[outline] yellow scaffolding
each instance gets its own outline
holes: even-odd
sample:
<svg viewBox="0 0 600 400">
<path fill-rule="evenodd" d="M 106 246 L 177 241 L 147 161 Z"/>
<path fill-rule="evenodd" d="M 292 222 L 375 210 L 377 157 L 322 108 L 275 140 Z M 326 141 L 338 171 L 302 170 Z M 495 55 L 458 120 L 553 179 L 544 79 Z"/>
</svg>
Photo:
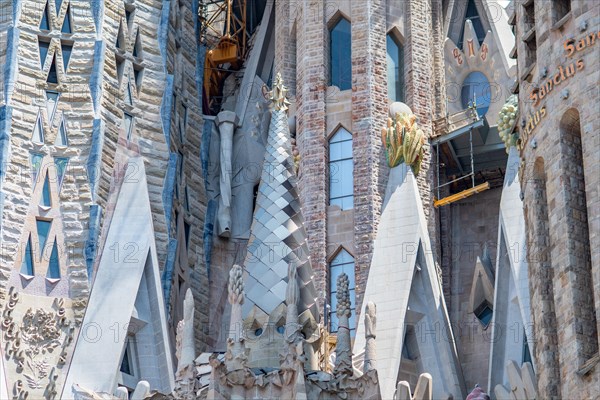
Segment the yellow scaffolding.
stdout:
<svg viewBox="0 0 600 400">
<path fill-rule="evenodd" d="M 219 97 L 220 91 L 224 80 L 231 71 L 239 70 L 247 54 L 249 37 L 246 27 L 246 21 L 247 5 L 246 0 L 215 0 L 202 2 L 199 13 L 201 27 L 200 32 L 200 40 L 207 48 L 205 59 L 203 89 L 210 110 Z M 233 9 L 238 10 L 236 14 Z"/>
</svg>

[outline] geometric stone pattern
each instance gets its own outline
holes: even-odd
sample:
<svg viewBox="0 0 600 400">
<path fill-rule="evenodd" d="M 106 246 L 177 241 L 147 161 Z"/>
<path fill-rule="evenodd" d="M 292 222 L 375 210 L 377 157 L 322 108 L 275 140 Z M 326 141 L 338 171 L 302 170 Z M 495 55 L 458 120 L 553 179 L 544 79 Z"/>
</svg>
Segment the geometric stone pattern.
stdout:
<svg viewBox="0 0 600 400">
<path fill-rule="evenodd" d="M 294 264 L 297 269 L 297 278 L 300 291 L 299 314 L 309 308 L 317 321 L 319 315 L 315 301 L 316 292 L 312 279 L 313 274 L 309 256 L 306 233 L 304 228 L 297 188 L 297 180 L 291 150 L 291 146 L 287 114 L 282 110 L 273 110 L 262 173 L 258 192 L 246 259 L 244 265 L 246 273 L 245 282 L 247 300 L 243 307 L 243 315 L 247 315 L 254 304 L 268 315 L 285 300 L 288 264 Z"/>
</svg>

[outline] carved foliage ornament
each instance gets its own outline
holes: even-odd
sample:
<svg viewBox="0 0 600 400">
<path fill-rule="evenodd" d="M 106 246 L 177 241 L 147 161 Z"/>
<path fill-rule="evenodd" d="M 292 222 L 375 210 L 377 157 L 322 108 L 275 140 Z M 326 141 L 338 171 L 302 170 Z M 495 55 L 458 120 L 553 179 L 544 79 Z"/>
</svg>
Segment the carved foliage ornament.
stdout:
<svg viewBox="0 0 600 400">
<path fill-rule="evenodd" d="M 272 90 L 268 94 L 269 98 L 273 104 L 275 111 L 286 111 L 288 108 L 289 102 L 287 99 L 287 95 L 288 89 L 284 86 L 282 76 L 281 78 L 281 73 L 277 73 Z"/>
<path fill-rule="evenodd" d="M 388 118 L 387 124 L 387 128 L 382 129 L 382 141 L 386 152 L 386 156 L 389 167 L 393 168 L 403 162 L 410 166 L 415 176 L 418 175 L 424 154 L 425 135 L 416 123 L 416 117 L 414 114 L 400 113 L 396 113 L 395 119 Z"/>
<path fill-rule="evenodd" d="M 2 314 L 2 337 L 6 345 L 6 356 L 8 360 L 13 360 L 16 365 L 16 372 L 24 377 L 27 388 L 35 390 L 46 388 L 46 398 L 54 398 L 57 392 L 56 383 L 58 376 L 57 372 L 53 365 L 56 359 L 51 353 L 59 350 L 58 365 L 64 364 L 67 356 L 66 347 L 70 345 L 73 339 L 74 327 L 67 319 L 63 299 L 56 299 L 51 310 L 29 308 L 22 317 L 20 322 L 15 321 L 12 314 L 19 300 L 19 293 L 11 288 L 8 302 Z M 24 381 L 18 380 L 13 387 L 13 393 L 16 399 L 27 397 L 29 393 L 25 389 Z"/>
</svg>

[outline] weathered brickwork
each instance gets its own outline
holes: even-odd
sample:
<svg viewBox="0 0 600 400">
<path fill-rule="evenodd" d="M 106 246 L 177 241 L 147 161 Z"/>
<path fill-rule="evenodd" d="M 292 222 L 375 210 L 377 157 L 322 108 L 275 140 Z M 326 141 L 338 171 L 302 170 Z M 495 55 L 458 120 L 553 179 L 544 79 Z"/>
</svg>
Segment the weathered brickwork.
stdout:
<svg viewBox="0 0 600 400">
<path fill-rule="evenodd" d="M 351 2 L 352 22 L 352 117 L 354 172 L 354 241 L 356 252 L 355 262 L 356 280 L 356 308 L 360 310 L 374 248 L 373 244 L 375 239 L 389 170 L 386 166 L 381 140 L 381 129 L 385 126 L 388 113 L 386 45 L 386 5 L 384 0 L 373 0 L 364 2 Z"/>
<path fill-rule="evenodd" d="M 327 157 L 325 108 L 326 72 L 323 49 L 328 39 L 327 28 L 325 22 L 325 3 L 321 1 L 293 2 L 297 9 L 296 26 L 297 71 L 296 84 L 297 133 L 298 146 L 301 156 L 299 183 L 301 201 L 313 269 L 315 276 L 315 285 L 318 293 L 322 293 L 327 284 L 326 277 L 327 266 L 326 257 L 326 207 L 328 202 L 327 181 Z"/>
<path fill-rule="evenodd" d="M 309 244 L 318 293 L 325 299 L 328 295 L 327 260 L 342 244 L 355 258 L 357 311 L 361 307 L 389 169 L 381 146 L 380 132 L 388 116 L 386 34 L 392 30 L 405 47 L 405 75 L 407 103 L 417 113 L 420 125 L 427 135 L 431 134 L 432 113 L 441 113 L 443 101 L 434 97 L 431 87 L 443 92 L 443 64 L 441 44 L 435 49 L 431 18 L 432 6 L 423 2 L 351 1 L 299 2 L 293 1 L 276 2 L 276 27 L 289 30 L 276 36 L 275 68 L 296 83 L 295 112 L 299 149 L 301 154 L 300 179 L 301 200 L 309 238 Z M 353 226 L 348 225 L 345 214 L 328 206 L 328 139 L 341 126 L 353 134 L 354 190 Z M 351 22 L 352 48 L 352 89 L 344 91 L 327 86 L 329 71 L 329 31 L 342 16 Z M 418 182 L 428 219 L 432 242 L 436 244 L 436 223 L 433 213 L 431 192 L 433 179 L 430 152 L 428 148 Z M 436 37 L 443 35 L 439 22 L 442 15 L 436 15 Z M 436 2 L 434 12 L 441 13 L 441 5 Z M 290 49 L 296 49 L 296 55 L 290 53 Z"/>
<path fill-rule="evenodd" d="M 600 72 L 597 67 L 600 23 L 600 4 L 587 1 L 571 1 L 569 13 L 558 10 L 555 2 L 535 1 L 534 16 L 537 41 L 537 64 L 529 66 L 522 44 L 517 47 L 520 85 L 519 107 L 526 129 L 530 114 L 535 124 L 521 153 L 524 160 L 522 180 L 529 243 L 530 281 L 535 341 L 536 367 L 540 397 L 591 398 L 600 390 L 600 368 L 596 360 L 598 356 L 598 317 L 600 313 L 600 216 L 599 193 L 597 189 L 600 183 L 600 117 L 598 113 Z M 520 1 L 517 7 L 517 37 L 521 37 L 532 27 L 526 24 L 530 19 Z M 589 42 L 571 55 L 564 46 L 565 41 L 573 38 L 575 47 L 589 35 L 595 36 L 594 44 Z M 544 98 L 537 104 L 530 99 L 531 85 L 522 78 L 527 78 L 539 88 L 537 95 Z M 545 176 L 545 196 L 540 195 L 540 176 Z M 525 77 L 527 67 L 531 67 L 531 77 Z M 552 89 L 548 91 L 547 80 L 553 80 Z M 545 115 L 533 118 L 544 107 Z M 560 67 L 570 76 L 561 76 Z M 525 129 L 521 129 L 521 136 L 525 136 Z M 574 74 L 568 69 L 573 64 Z M 540 229 L 549 233 L 540 235 Z M 552 320 L 552 310 L 557 320 Z M 544 78 L 543 70 L 549 71 Z"/>
<path fill-rule="evenodd" d="M 418 118 L 419 126 L 428 138 L 432 133 L 432 117 L 435 111 L 435 103 L 434 94 L 431 89 L 435 85 L 433 52 L 434 44 L 432 34 L 432 10 L 430 1 L 416 2 L 406 2 L 407 24 L 407 36 L 405 54 L 407 75 L 406 79 L 407 87 L 407 103 Z M 425 146 L 425 153 L 422 163 L 421 171 L 417 179 L 423 204 L 424 212 L 428 222 L 429 233 L 432 239 L 432 246 L 436 247 L 437 227 L 435 220 L 432 195 L 434 191 L 435 180 L 434 176 L 435 168 L 432 158 L 432 151 L 428 141 Z M 437 251 L 434 249 L 425 249 L 429 251 Z"/>
</svg>

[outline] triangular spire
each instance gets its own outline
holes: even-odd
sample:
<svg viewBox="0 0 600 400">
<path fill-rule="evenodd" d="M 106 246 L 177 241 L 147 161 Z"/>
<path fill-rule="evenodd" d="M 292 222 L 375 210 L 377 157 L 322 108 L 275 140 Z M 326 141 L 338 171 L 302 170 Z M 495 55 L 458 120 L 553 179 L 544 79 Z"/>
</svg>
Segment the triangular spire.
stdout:
<svg viewBox="0 0 600 400">
<path fill-rule="evenodd" d="M 297 186 L 297 179 L 292 154 L 288 119 L 285 111 L 288 103 L 285 97 L 286 90 L 279 74 L 270 95 L 274 106 L 272 113 L 262 173 L 244 267 L 248 274 L 246 281 L 247 301 L 244 305 L 244 315 L 248 315 L 254 305 L 268 315 L 285 301 L 287 283 L 288 265 L 293 264 L 297 270 L 297 281 L 300 292 L 298 307 L 299 314 L 309 310 L 315 320 L 319 321 L 319 312 L 315 301 L 317 294 L 312 280 L 313 272 L 310 263 L 306 232 L 303 223 Z M 267 243 L 281 243 L 275 252 L 265 247 Z"/>
<path fill-rule="evenodd" d="M 42 120 L 41 121 L 41 116 L 38 112 L 38 114 L 35 125 L 34 124 L 34 129 L 31 140 L 36 143 L 44 144 L 44 134 Z"/>
<path fill-rule="evenodd" d="M 61 120 L 56 138 L 54 144 L 56 146 L 64 146 L 64 147 L 68 146 L 68 141 L 66 129 L 65 125 L 64 116 Z"/>
<path fill-rule="evenodd" d="M 46 91 L 46 105 L 49 124 L 52 125 L 54 114 L 56 110 L 58 101 L 59 93 L 51 91 Z"/>
<path fill-rule="evenodd" d="M 63 33 L 72 34 L 71 19 L 70 4 L 67 8 L 61 31 Z"/>
<path fill-rule="evenodd" d="M 50 30 L 49 20 L 50 21 L 48 10 L 48 4 L 46 3 L 42 16 L 39 28 L 41 29 L 39 30 Z"/>
<path fill-rule="evenodd" d="M 66 72 L 67 70 L 71 55 L 73 47 L 72 45 L 68 44 L 63 41 L 61 41 L 61 46 L 63 61 L 64 71 Z"/>
</svg>

